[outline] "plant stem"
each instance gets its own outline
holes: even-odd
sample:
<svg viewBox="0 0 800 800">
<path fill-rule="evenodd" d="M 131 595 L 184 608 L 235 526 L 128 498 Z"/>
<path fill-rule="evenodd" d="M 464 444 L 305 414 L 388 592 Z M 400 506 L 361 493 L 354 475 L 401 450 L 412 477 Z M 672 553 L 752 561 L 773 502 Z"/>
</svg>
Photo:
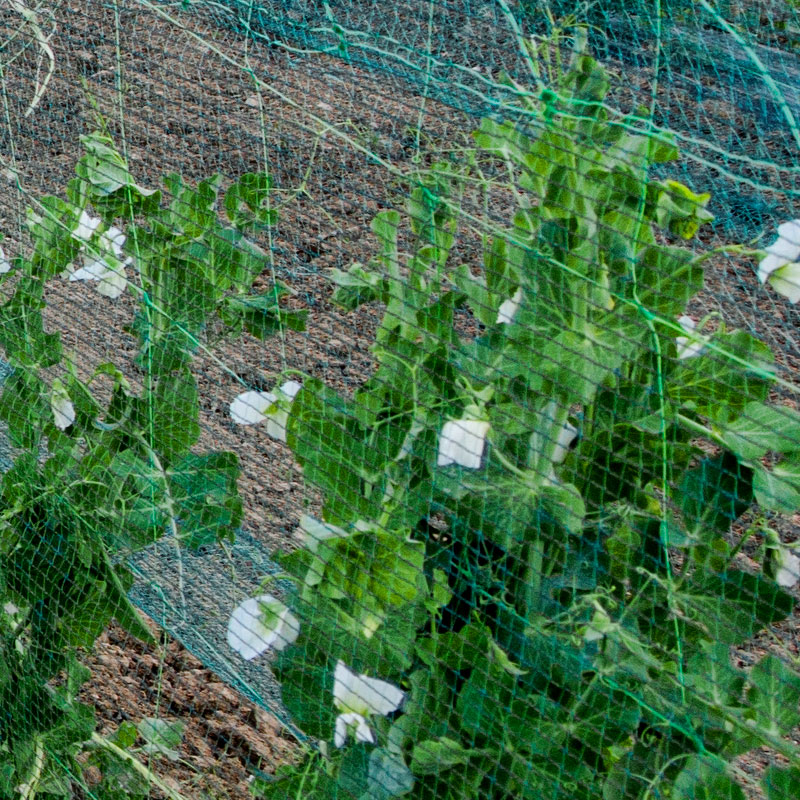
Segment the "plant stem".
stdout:
<svg viewBox="0 0 800 800">
<path fill-rule="evenodd" d="M 541 539 L 536 539 L 528 544 L 523 589 L 524 594 L 525 616 L 526 624 L 531 618 L 531 612 L 536 602 L 538 606 L 541 590 L 541 581 L 543 556 Z"/>
<path fill-rule="evenodd" d="M 45 760 L 44 750 L 40 736 L 35 737 L 34 761 L 32 771 L 27 782 L 17 787 L 16 790 L 19 794 L 20 800 L 33 800 L 36 795 L 36 791 L 44 768 Z"/>
<path fill-rule="evenodd" d="M 151 770 L 140 762 L 131 754 L 106 738 L 95 732 L 91 736 L 91 741 L 98 746 L 103 748 L 109 751 L 127 763 L 141 776 L 146 780 L 153 784 L 171 800 L 188 800 L 183 795 L 170 787 L 163 781 Z"/>
<path fill-rule="evenodd" d="M 178 588 L 181 605 L 182 619 L 186 620 L 187 605 L 185 595 L 185 587 L 183 565 L 183 557 L 177 524 L 177 517 L 174 500 L 171 495 L 167 473 L 162 465 L 158 456 L 145 437 L 140 433 L 135 436 L 146 450 L 155 468 L 161 476 L 164 489 L 164 506 L 168 516 L 170 528 L 173 537 L 176 554 L 178 570 Z"/>
</svg>

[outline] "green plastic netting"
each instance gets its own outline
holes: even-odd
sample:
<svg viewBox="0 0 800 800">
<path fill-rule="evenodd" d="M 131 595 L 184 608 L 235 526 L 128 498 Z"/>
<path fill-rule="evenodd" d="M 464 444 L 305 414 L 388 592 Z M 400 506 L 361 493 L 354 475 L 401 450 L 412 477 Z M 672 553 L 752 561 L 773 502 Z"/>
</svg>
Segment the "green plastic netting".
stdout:
<svg viewBox="0 0 800 800">
<path fill-rule="evenodd" d="M 356 2 L 352 0 L 6 1 L 0 4 L 0 745 L 0 798 L 323 798 L 451 800 L 788 800 L 800 797 L 800 668 L 796 603 L 800 584 L 800 414 L 797 391 L 800 260 L 800 7 L 792 0 Z"/>
</svg>

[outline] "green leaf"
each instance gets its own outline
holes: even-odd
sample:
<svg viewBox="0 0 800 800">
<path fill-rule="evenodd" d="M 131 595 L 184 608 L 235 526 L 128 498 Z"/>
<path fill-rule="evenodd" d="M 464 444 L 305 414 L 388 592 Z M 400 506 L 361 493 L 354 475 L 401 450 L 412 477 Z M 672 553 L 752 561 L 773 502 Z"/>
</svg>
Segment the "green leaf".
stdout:
<svg viewBox="0 0 800 800">
<path fill-rule="evenodd" d="M 731 453 L 725 452 L 719 457 L 702 459 L 697 466 L 685 472 L 679 486 L 677 500 L 690 535 L 699 542 L 707 542 L 716 534 L 728 531 L 731 525 L 753 502 L 753 470 L 739 462 Z"/>
<path fill-rule="evenodd" d="M 42 381 L 31 372 L 17 369 L 4 383 L 0 397 L 0 419 L 8 425 L 8 435 L 15 445 L 25 448 L 35 448 L 40 438 L 43 423 L 51 419 L 51 412 L 46 397 L 46 388 Z"/>
<path fill-rule="evenodd" d="M 630 571 L 635 568 L 642 542 L 640 534 L 623 519 L 617 526 L 612 535 L 607 539 L 605 544 L 609 557 L 609 573 L 617 580 L 628 580 Z"/>
<path fill-rule="evenodd" d="M 179 537 L 182 544 L 194 550 L 204 545 L 215 544 L 224 539 L 233 540 L 243 516 L 243 504 L 238 492 L 237 480 L 239 473 L 238 457 L 233 452 L 213 452 L 204 455 L 189 454 L 168 470 L 169 488 L 176 505 L 175 511 L 179 521 Z"/>
<path fill-rule="evenodd" d="M 383 748 L 376 748 L 370 753 L 367 785 L 369 798 L 376 800 L 386 800 L 408 794 L 414 786 L 414 778 L 411 772 L 400 755 L 389 752 Z"/>
<path fill-rule="evenodd" d="M 145 753 L 152 755 L 162 755 L 176 762 L 181 756 L 177 750 L 182 741 L 185 725 L 182 721 L 168 722 L 161 718 L 144 718 L 138 724 L 138 731 L 147 744 L 142 748 Z"/>
<path fill-rule="evenodd" d="M 89 185 L 93 197 L 97 200 L 113 194 L 123 188 L 129 188 L 144 197 L 155 194 L 155 190 L 147 190 L 137 185 L 130 174 L 127 164 L 114 146 L 113 140 L 106 134 L 96 131 L 81 138 L 85 154 L 76 165 L 76 174 Z"/>
<path fill-rule="evenodd" d="M 792 597 L 783 591 L 772 581 L 766 577 L 733 570 L 719 575 L 708 575 L 688 581 L 681 590 L 675 593 L 675 600 L 683 612 L 685 620 L 698 629 L 705 640 L 732 645 L 739 645 L 770 624 L 786 618 L 791 614 L 794 604 Z"/>
<path fill-rule="evenodd" d="M 322 769 L 318 767 L 314 768 L 306 764 L 302 764 L 297 767 L 297 771 L 283 777 L 269 778 L 256 778 L 249 789 L 255 797 L 266 798 L 270 800 L 297 800 L 301 797 L 305 800 L 359 800 L 350 793 L 346 793 L 336 779 L 330 776 Z"/>
<path fill-rule="evenodd" d="M 240 177 L 239 181 L 231 186 L 226 193 L 224 203 L 225 210 L 229 220 L 238 228 L 242 230 L 264 230 L 276 224 L 278 217 L 278 213 L 269 203 L 273 182 L 268 173 L 264 172 L 257 173 L 246 173 Z"/>
<path fill-rule="evenodd" d="M 380 259 L 390 276 L 399 277 L 398 268 L 399 270 L 397 243 L 398 231 L 401 218 L 399 213 L 394 210 L 385 210 L 374 217 L 370 226 L 372 231 L 381 245 L 381 252 Z"/>
<path fill-rule="evenodd" d="M 149 629 L 142 620 L 137 609 L 133 606 L 128 596 L 128 591 L 132 582 L 132 577 L 129 571 L 124 567 L 111 565 L 105 553 L 105 576 L 107 580 L 107 585 L 106 589 L 114 617 L 122 628 L 133 636 L 148 644 L 155 644 L 155 640 Z"/>
<path fill-rule="evenodd" d="M 768 469 L 759 462 L 753 464 L 753 486 L 756 501 L 764 508 L 786 514 L 792 514 L 800 508 L 800 459 L 794 454 L 791 458 Z"/>
<path fill-rule="evenodd" d="M 756 713 L 756 724 L 772 738 L 777 740 L 786 735 L 800 722 L 800 713 L 798 709 L 798 699 L 800 695 L 800 675 L 775 656 L 769 655 L 761 659 L 751 670 L 748 677 L 749 688 L 747 695 Z"/>
<path fill-rule="evenodd" d="M 482 324 L 488 327 L 496 323 L 499 303 L 503 300 L 492 296 L 483 277 L 473 275 L 468 264 L 462 264 L 453 271 L 451 279 L 460 292 L 465 295 L 471 311 Z"/>
<path fill-rule="evenodd" d="M 470 623 L 457 632 L 450 632 L 438 633 L 429 637 L 421 637 L 417 639 L 416 648 L 417 654 L 422 661 L 431 667 L 439 666 L 454 670 L 468 669 L 480 657 L 486 657 L 490 640 L 488 632 L 481 625 Z"/>
<path fill-rule="evenodd" d="M 136 725 L 127 721 L 123 721 L 119 727 L 109 738 L 113 743 L 126 750 L 134 746 L 138 735 L 138 729 Z"/>
<path fill-rule="evenodd" d="M 199 404 L 196 384 L 194 378 L 187 368 L 172 375 L 166 375 L 159 378 L 155 389 L 150 396 L 149 401 L 152 405 L 152 425 L 148 425 L 148 420 L 141 420 L 151 437 L 151 445 L 167 462 L 171 462 L 185 454 L 200 436 L 200 427 L 198 421 Z"/>
<path fill-rule="evenodd" d="M 332 701 L 333 679 L 332 670 L 304 662 L 307 660 L 301 657 L 298 662 L 279 670 L 277 674 L 280 682 L 282 701 L 295 724 L 308 735 L 330 741 L 333 735 L 336 712 Z"/>
<path fill-rule="evenodd" d="M 646 248 L 639 258 L 636 268 L 636 291 L 634 295 L 634 285 L 629 281 L 620 282 L 620 292 L 633 304 L 627 308 L 628 313 L 637 313 L 636 308 L 637 300 L 652 313 L 672 318 L 682 314 L 689 300 L 703 288 L 703 265 L 693 263 L 694 254 L 688 249 L 658 245 Z"/>
<path fill-rule="evenodd" d="M 531 372 L 540 378 L 545 377 L 557 390 L 571 401 L 586 403 L 591 402 L 605 379 L 616 370 L 623 359 L 623 355 L 616 350 L 599 344 L 589 338 L 580 335 L 569 329 L 565 329 L 554 336 L 548 336 L 534 345 L 533 352 L 539 352 L 539 357 L 531 363 Z M 525 323 L 524 317 L 516 327 L 521 328 Z M 530 360 L 530 349 L 527 358 Z"/>
<path fill-rule="evenodd" d="M 72 748 L 90 739 L 97 723 L 94 708 L 80 702 L 75 702 L 65 705 L 58 717 L 58 721 L 45 729 L 43 740 L 46 749 L 59 753 Z"/>
<path fill-rule="evenodd" d="M 45 306 L 42 293 L 44 282 L 26 277 L 20 281 L 12 298 L 0 307 L 0 342 L 10 362 L 30 366 L 50 367 L 60 362 L 62 355 L 60 333 L 47 334 L 44 329 L 42 310 Z"/>
<path fill-rule="evenodd" d="M 457 766 L 462 766 L 467 764 L 471 756 L 475 751 L 463 747 L 459 742 L 447 737 L 442 737 L 435 740 L 425 740 L 415 745 L 412 752 L 411 763 L 411 773 L 421 776 L 428 775 L 434 775 Z"/>
<path fill-rule="evenodd" d="M 79 242 L 71 235 L 78 221 L 74 208 L 58 197 L 46 196 L 39 201 L 39 214 L 29 208 L 27 212 L 27 223 L 34 246 L 32 265 L 38 275 L 45 279 L 53 277 L 63 270 L 75 257 L 79 250 Z M 28 266 L 23 261 L 23 267 Z M 29 273 L 29 268 L 24 271 Z"/>
<path fill-rule="evenodd" d="M 686 664 L 685 677 L 686 685 L 696 692 L 706 701 L 712 703 L 715 708 L 723 709 L 740 705 L 745 677 L 745 673 L 732 667 L 730 663 L 729 647 L 723 643 L 713 642 L 705 646 L 692 656 Z"/>
<path fill-rule="evenodd" d="M 359 798 L 366 791 L 368 784 L 368 773 L 371 747 L 363 743 L 357 743 L 353 746 L 348 748 L 341 760 L 339 768 L 339 785 L 347 797 Z"/>
<path fill-rule="evenodd" d="M 800 784 L 800 768 L 795 767 L 783 768 L 774 765 L 767 768 L 761 781 L 767 800 L 796 800 L 798 788 Z"/>
<path fill-rule="evenodd" d="M 560 483 L 555 485 L 546 486 L 542 487 L 542 508 L 564 527 L 571 534 L 578 535 L 581 531 L 586 511 L 584 501 L 577 487 L 571 484 Z"/>
<path fill-rule="evenodd" d="M 480 128 L 472 134 L 478 147 L 505 160 L 510 160 L 521 165 L 527 165 L 527 158 L 533 147 L 531 140 L 515 128 L 513 122 L 507 121 L 500 123 L 488 118 L 483 118 L 480 123 Z M 547 157 L 551 150 L 537 154 L 545 161 L 550 161 Z M 559 148 L 552 148 L 557 156 L 559 152 Z M 544 143 L 539 144 L 540 151 Z M 555 164 L 561 159 L 556 158 Z"/>
<path fill-rule="evenodd" d="M 256 280 L 269 266 L 269 259 L 265 251 L 249 240 L 239 231 L 233 228 L 216 227 L 205 236 L 203 250 L 207 250 L 208 256 L 203 255 L 197 259 L 204 265 L 207 280 L 221 291 L 232 288 L 240 292 L 247 292 Z"/>
<path fill-rule="evenodd" d="M 521 283 L 521 277 L 519 265 L 521 251 L 517 248 L 510 247 L 504 237 L 494 237 L 489 246 L 484 242 L 484 269 L 488 291 L 502 300 L 512 296 Z"/>
<path fill-rule="evenodd" d="M 215 209 L 221 176 L 216 175 L 199 183 L 196 189 L 186 185 L 179 174 L 171 173 L 163 178 L 168 190 L 173 196 L 169 206 L 169 211 L 162 215 L 162 219 L 172 230 L 180 232 L 191 238 L 199 237 L 216 225 L 216 214 Z"/>
<path fill-rule="evenodd" d="M 279 299 L 289 293 L 285 288 L 277 286 L 270 292 L 259 295 L 252 295 L 227 298 L 226 307 L 221 313 L 222 320 L 231 325 L 234 318 L 238 318 L 249 333 L 262 340 L 284 330 L 304 331 L 308 310 L 304 309 L 284 309 L 279 304 Z"/>
<path fill-rule="evenodd" d="M 378 300 L 384 300 L 387 290 L 386 284 L 383 278 L 379 273 L 366 269 L 361 263 L 353 263 L 346 272 L 333 268 L 331 272 L 331 279 L 338 287 L 334 292 L 331 298 L 333 302 L 342 308 L 349 311 L 357 308 L 362 304 Z"/>
<path fill-rule="evenodd" d="M 151 337 L 152 330 L 149 326 L 142 337 L 142 347 L 135 361 L 136 365 L 156 377 L 167 375 L 178 370 L 184 370 L 190 365 L 193 352 L 197 348 L 193 338 L 174 324 L 170 323 L 168 331 L 157 338 Z"/>
<path fill-rule="evenodd" d="M 714 216 L 705 208 L 711 197 L 710 193 L 696 194 L 683 184 L 674 180 L 668 180 L 661 184 L 663 190 L 659 193 L 655 211 L 655 220 L 661 227 L 668 227 L 671 232 L 687 240 L 693 238 L 701 225 L 713 220 Z"/>
<path fill-rule="evenodd" d="M 800 413 L 789 408 L 783 407 L 768 406 L 761 403 L 750 403 L 744 409 L 741 415 L 721 431 L 721 435 L 726 445 L 743 460 L 751 460 L 760 458 L 768 451 L 779 453 L 790 453 L 800 450 Z"/>
<path fill-rule="evenodd" d="M 358 423 L 356 406 L 316 380 L 308 380 L 293 400 L 287 426 L 287 443 L 303 467 L 306 480 L 325 494 L 325 520 L 331 524 L 342 525 L 359 518 L 369 519 L 373 506 L 363 492 L 380 479 L 387 456 L 377 448 L 369 446 L 367 433 Z M 376 497 L 372 502 L 378 503 L 381 497 Z"/>
<path fill-rule="evenodd" d="M 765 401 L 774 375 L 774 356 L 767 346 L 744 331 L 735 331 L 726 334 L 713 337 L 711 341 L 719 350 L 710 349 L 707 356 L 679 360 L 669 376 L 668 389 L 670 398 L 676 406 L 685 405 L 713 418 L 718 418 L 720 407 L 731 413 L 742 411 L 752 402 L 759 403 Z"/>
<path fill-rule="evenodd" d="M 685 763 L 684 767 L 675 780 L 671 795 L 672 800 L 746 800 L 743 790 L 727 775 L 727 766 L 724 761 L 713 756 L 702 756 L 692 755 Z"/>
</svg>

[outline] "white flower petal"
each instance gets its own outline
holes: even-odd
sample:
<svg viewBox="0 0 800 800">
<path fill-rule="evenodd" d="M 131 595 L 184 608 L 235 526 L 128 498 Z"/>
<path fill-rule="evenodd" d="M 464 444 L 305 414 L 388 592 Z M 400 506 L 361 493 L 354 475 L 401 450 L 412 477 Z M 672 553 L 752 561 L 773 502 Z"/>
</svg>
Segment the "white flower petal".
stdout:
<svg viewBox="0 0 800 800">
<path fill-rule="evenodd" d="M 778 567 L 775 579 L 778 584 L 785 588 L 793 588 L 800 580 L 800 558 L 787 548 L 782 547 L 777 550 L 777 561 Z"/>
<path fill-rule="evenodd" d="M 76 227 L 72 232 L 72 236 L 82 241 L 87 242 L 90 240 L 95 231 L 101 223 L 100 217 L 93 217 L 84 209 L 81 213 Z"/>
<path fill-rule="evenodd" d="M 440 436 L 437 466 L 444 466 L 455 464 L 472 469 L 476 469 L 480 467 L 485 446 L 485 442 L 489 427 L 489 422 L 481 420 L 451 420 L 444 424 Z"/>
<path fill-rule="evenodd" d="M 235 609 L 229 621 L 227 631 L 227 639 L 229 646 L 237 652 L 246 660 L 251 660 L 271 648 L 276 651 L 280 651 L 297 639 L 300 631 L 300 622 L 283 603 L 272 595 L 265 594 L 246 600 Z M 265 613 L 269 614 L 268 624 L 263 621 Z"/>
<path fill-rule="evenodd" d="M 280 616 L 280 625 L 276 632 L 277 639 L 273 645 L 273 649 L 278 653 L 296 641 L 300 632 L 300 622 L 294 614 L 287 608 Z"/>
<path fill-rule="evenodd" d="M 346 741 L 349 718 L 358 715 L 346 714 L 341 714 L 337 716 L 335 723 L 334 744 L 337 749 L 343 747 Z"/>
<path fill-rule="evenodd" d="M 96 280 L 101 280 L 110 268 L 104 259 L 91 255 L 83 255 L 83 266 L 70 274 L 69 281 Z"/>
<path fill-rule="evenodd" d="M 375 743 L 374 735 L 367 721 L 364 717 L 359 716 L 355 733 L 356 742 Z"/>
<path fill-rule="evenodd" d="M 272 438 L 284 443 L 286 442 L 286 427 L 289 415 L 289 411 L 285 409 L 280 409 L 267 415 L 267 434 Z"/>
<path fill-rule="evenodd" d="M 0 246 L 0 275 L 11 271 L 12 267 L 11 262 L 7 258 L 3 250 L 2 246 Z"/>
<path fill-rule="evenodd" d="M 336 748 L 340 748 L 345 744 L 350 727 L 355 729 L 355 735 L 356 741 L 374 744 L 375 738 L 366 718 L 360 714 L 353 712 L 338 715 L 335 722 L 334 744 Z"/>
<path fill-rule="evenodd" d="M 800 220 L 795 220 L 781 224 L 777 229 L 778 237 L 776 241 L 765 249 L 769 254 L 782 258 L 788 262 L 800 260 Z"/>
<path fill-rule="evenodd" d="M 552 457 L 553 463 L 558 464 L 562 463 L 565 459 L 568 453 L 570 446 L 578 434 L 578 429 L 574 426 L 567 422 L 560 431 L 557 443 L 554 449 Z"/>
<path fill-rule="evenodd" d="M 237 396 L 230 405 L 230 413 L 235 423 L 243 425 L 252 425 L 264 421 L 267 417 L 265 412 L 276 402 L 276 397 L 271 392 L 247 391 Z"/>
<path fill-rule="evenodd" d="M 377 679 L 353 673 L 342 661 L 338 661 L 334 675 L 334 702 L 337 708 L 343 712 L 355 712 L 364 716 L 372 714 L 386 715 L 398 709 L 405 697 L 405 693 L 393 684 Z"/>
<path fill-rule="evenodd" d="M 271 413 L 267 415 L 267 433 L 270 437 L 282 442 L 286 443 L 286 428 L 289 416 L 289 410 L 294 398 L 302 388 L 302 384 L 294 380 L 290 380 L 282 384 L 277 390 L 278 394 L 276 401 L 278 405 L 277 409 Z"/>
<path fill-rule="evenodd" d="M 126 240 L 125 234 L 118 227 L 112 226 L 101 236 L 101 247 L 105 250 L 110 250 L 115 256 L 119 257 L 122 253 L 123 247 Z"/>
<path fill-rule="evenodd" d="M 101 276 L 99 284 L 97 288 L 98 293 L 111 299 L 116 299 L 124 292 L 127 285 L 127 278 L 124 271 L 124 266 L 120 265 L 117 269 L 109 269 Z"/>
<path fill-rule="evenodd" d="M 768 254 L 765 258 L 760 261 L 757 274 L 758 279 L 762 284 L 766 282 L 771 274 L 787 264 L 792 262 L 778 255 Z"/>
<path fill-rule="evenodd" d="M 267 434 L 278 441 L 286 442 L 286 427 L 288 420 L 290 407 L 294 398 L 303 386 L 299 382 L 293 381 L 286 381 L 275 391 L 278 393 L 252 391 L 243 393 L 236 398 L 231 405 L 231 415 L 238 424 L 256 424 L 267 420 Z"/>
<path fill-rule="evenodd" d="M 497 320 L 497 324 L 511 324 L 522 300 L 522 288 L 520 287 L 511 298 L 504 301 L 500 306 L 498 310 Z"/>
<path fill-rule="evenodd" d="M 63 431 L 74 423 L 76 416 L 75 410 L 68 393 L 59 379 L 55 379 L 53 382 L 50 401 L 51 409 L 56 427 Z"/>
<path fill-rule="evenodd" d="M 702 354 L 706 348 L 703 342 L 695 339 L 690 339 L 686 337 L 676 337 L 677 357 L 681 360 L 698 356 Z"/>
<path fill-rule="evenodd" d="M 279 392 L 289 399 L 293 399 L 302 388 L 302 384 L 294 380 L 290 380 L 282 384 L 279 388 Z"/>
<path fill-rule="evenodd" d="M 690 333 L 694 331 L 696 327 L 696 323 L 692 318 L 687 315 L 683 315 L 678 318 L 678 322 L 684 330 Z"/>
<path fill-rule="evenodd" d="M 706 344 L 702 337 L 693 335 L 696 328 L 696 322 L 690 317 L 686 315 L 679 317 L 678 321 L 682 328 L 690 335 L 676 337 L 676 341 L 677 355 L 678 359 L 685 359 L 697 356 L 704 352 L 706 348 Z"/>
<path fill-rule="evenodd" d="M 336 526 L 321 522 L 308 515 L 302 515 L 299 524 L 300 529 L 305 533 L 304 542 L 304 546 L 312 552 L 316 552 L 318 544 L 325 540 L 333 538 L 346 538 L 349 534 L 343 529 Z"/>
<path fill-rule="evenodd" d="M 784 296 L 794 305 L 800 300 L 800 263 L 795 262 L 786 264 L 772 273 L 769 277 L 769 284 L 775 291 Z"/>
</svg>

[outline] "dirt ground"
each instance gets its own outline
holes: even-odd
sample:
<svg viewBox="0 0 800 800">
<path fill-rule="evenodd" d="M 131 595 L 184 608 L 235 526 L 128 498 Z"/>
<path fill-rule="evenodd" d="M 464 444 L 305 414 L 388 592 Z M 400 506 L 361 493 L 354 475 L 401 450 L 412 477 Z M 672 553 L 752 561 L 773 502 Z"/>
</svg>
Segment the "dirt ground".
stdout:
<svg viewBox="0 0 800 800">
<path fill-rule="evenodd" d="M 235 450 L 241 457 L 246 532 L 268 552 L 294 546 L 300 514 L 318 505 L 284 448 L 258 428 L 237 427 L 229 420 L 228 403 L 243 388 L 270 389 L 283 369 L 300 369 L 348 393 L 371 373 L 369 345 L 378 316 L 373 308 L 344 316 L 329 303 L 328 271 L 370 258 L 374 245 L 367 225 L 376 212 L 401 195 L 394 177 L 335 136 L 337 130 L 404 172 L 413 168 L 416 124 L 421 124 L 423 144 L 446 145 L 463 141 L 475 120 L 429 98 L 420 116 L 421 96 L 402 81 L 323 54 L 309 58 L 280 46 L 255 45 L 199 11 L 182 17 L 172 4 L 165 8 L 186 25 L 174 25 L 137 2 L 123 6 L 73 0 L 53 4 L 52 31 L 55 71 L 37 109 L 26 117 L 38 64 L 37 48 L 28 47 L 5 73 L 0 136 L 0 225 L 7 254 L 24 249 L 24 207 L 43 193 L 61 193 L 80 153 L 79 135 L 93 129 L 92 104 L 102 112 L 119 141 L 125 141 L 130 163 L 141 183 L 156 187 L 160 175 L 176 170 L 193 183 L 217 171 L 229 177 L 268 166 L 280 190 L 281 218 L 270 239 L 259 241 L 274 256 L 274 269 L 256 284 L 265 288 L 274 275 L 293 287 L 292 305 L 310 310 L 307 333 L 289 333 L 265 345 L 249 337 L 217 351 L 218 361 L 200 357 L 195 367 L 202 399 L 203 447 Z M 268 774 L 297 755 L 298 744 L 275 716 L 233 690 L 174 639 L 156 650 L 129 639 L 113 627 L 86 658 L 94 674 L 84 696 L 98 707 L 101 733 L 111 733 L 121 721 L 156 716 L 187 723 L 180 761 L 154 760 L 153 769 L 189 798 L 247 798 L 248 775 L 255 769 Z M 736 95 L 719 91 L 712 78 L 675 74 L 657 89 L 662 118 L 685 123 L 686 131 L 735 151 L 772 159 L 774 168 L 731 160 L 738 180 L 721 183 L 720 171 L 689 157 L 685 179 L 701 190 L 711 180 L 732 205 L 747 193 L 744 181 L 769 182 L 777 191 L 761 194 L 764 206 L 748 212 L 749 235 L 774 214 L 789 213 L 795 155 L 778 121 L 769 131 L 755 109 L 742 113 Z M 800 361 L 796 310 L 772 293 L 758 292 L 752 265 L 718 259 L 710 264 L 706 288 L 689 312 L 696 317 L 718 310 L 731 326 L 748 328 L 778 349 L 786 377 L 795 379 Z M 130 297 L 110 304 L 86 284 L 54 283 L 48 298 L 49 326 L 62 331 L 65 350 L 73 350 L 82 375 L 104 360 L 130 361 L 136 344 L 123 330 L 133 314 Z M 452 38 L 439 47 L 444 56 L 468 52 L 475 68 L 470 87 L 499 62 L 474 30 L 454 25 Z M 621 86 L 613 101 L 629 109 L 650 96 L 649 75 L 619 60 L 610 64 Z M 741 654 L 742 662 L 771 648 L 798 655 L 795 619 Z M 210 596 L 220 620 L 252 588 L 242 580 L 224 600 Z M 757 775 L 772 757 L 764 752 L 742 761 L 744 771 Z M 455 255 L 468 263 L 476 258 L 474 241 L 466 238 Z M 789 542 L 797 538 L 797 520 L 776 520 Z M 0 9 L 0 30 L 14 30 L 14 14 Z M 259 94 L 245 67 L 272 87 Z M 684 142 L 689 155 L 705 153 L 700 143 Z M 463 50 L 467 35 L 478 36 L 473 50 Z M 717 243 L 722 224 L 703 243 Z M 717 205 L 726 226 L 731 209 Z"/>
</svg>

